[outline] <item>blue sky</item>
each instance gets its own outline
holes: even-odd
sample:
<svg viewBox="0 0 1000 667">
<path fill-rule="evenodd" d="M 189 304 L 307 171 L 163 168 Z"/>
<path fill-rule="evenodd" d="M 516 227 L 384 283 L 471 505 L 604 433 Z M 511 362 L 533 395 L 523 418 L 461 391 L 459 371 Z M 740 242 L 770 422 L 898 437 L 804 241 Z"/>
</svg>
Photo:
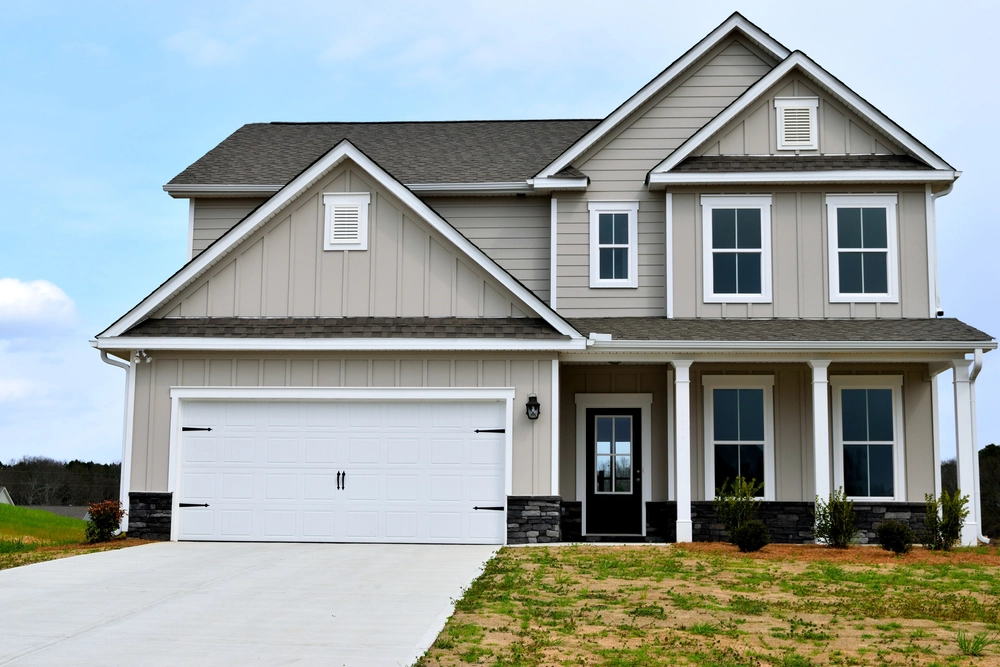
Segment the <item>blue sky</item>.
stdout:
<svg viewBox="0 0 1000 667">
<path fill-rule="evenodd" d="M 5 202 L 0 220 L 0 461 L 31 455 L 110 461 L 120 459 L 124 373 L 101 363 L 87 341 L 141 299 L 185 261 L 188 206 L 163 194 L 160 186 L 244 123 L 261 121 L 506 119 L 510 118 L 603 117 L 736 9 L 790 48 L 801 49 L 965 173 L 952 194 L 938 203 L 940 270 L 944 310 L 994 335 L 1000 333 L 997 256 L 1000 239 L 993 196 L 1000 139 L 992 123 L 998 105 L 996 26 L 1000 6 L 983 2 L 838 2 L 806 15 L 773 2 L 615 3 L 576 0 L 572 2 L 440 3 L 237 2 L 107 3 L 0 2 L 0 195 Z M 979 383 L 979 443 L 1000 442 L 1000 373 L 991 352 Z M 950 383 L 942 385 L 942 407 L 949 412 Z M 946 422 L 942 430 L 946 454 L 954 437 Z"/>
</svg>

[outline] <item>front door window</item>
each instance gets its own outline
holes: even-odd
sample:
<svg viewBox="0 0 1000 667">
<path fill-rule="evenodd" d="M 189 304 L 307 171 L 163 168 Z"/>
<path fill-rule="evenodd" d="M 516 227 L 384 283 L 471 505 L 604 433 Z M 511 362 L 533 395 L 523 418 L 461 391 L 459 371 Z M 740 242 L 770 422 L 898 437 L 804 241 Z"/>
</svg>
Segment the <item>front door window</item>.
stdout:
<svg viewBox="0 0 1000 667">
<path fill-rule="evenodd" d="M 637 408 L 588 408 L 586 412 L 586 492 L 584 515 L 586 533 L 594 535 L 639 535 L 643 533 L 642 450 L 642 410 Z"/>
<path fill-rule="evenodd" d="M 595 425 L 596 437 L 596 481 L 596 493 L 632 493 L 632 416 L 597 416 Z"/>
</svg>

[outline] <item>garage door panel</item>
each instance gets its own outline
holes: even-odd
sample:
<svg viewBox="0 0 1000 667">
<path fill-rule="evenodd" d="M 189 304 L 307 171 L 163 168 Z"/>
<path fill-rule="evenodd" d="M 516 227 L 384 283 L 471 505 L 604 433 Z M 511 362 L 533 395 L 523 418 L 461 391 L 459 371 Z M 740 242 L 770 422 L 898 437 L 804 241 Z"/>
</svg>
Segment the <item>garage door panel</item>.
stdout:
<svg viewBox="0 0 1000 667">
<path fill-rule="evenodd" d="M 179 512 L 179 539 L 203 540 L 461 542 L 503 543 L 505 531 L 504 513 L 475 511 L 472 505 L 504 506 L 504 434 L 473 434 L 474 428 L 502 428 L 505 413 L 502 402 L 327 402 L 205 401 L 184 403 L 183 425 L 217 424 L 211 433 L 186 431 L 182 434 L 178 502 L 209 503 L 209 508 L 182 508 Z"/>
</svg>

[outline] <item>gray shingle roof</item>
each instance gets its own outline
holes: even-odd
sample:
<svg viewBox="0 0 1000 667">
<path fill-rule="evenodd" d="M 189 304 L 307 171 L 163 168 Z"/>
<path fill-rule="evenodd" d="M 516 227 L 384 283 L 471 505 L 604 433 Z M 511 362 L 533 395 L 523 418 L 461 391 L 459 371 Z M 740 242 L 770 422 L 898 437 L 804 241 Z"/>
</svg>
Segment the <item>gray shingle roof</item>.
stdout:
<svg viewBox="0 0 1000 667">
<path fill-rule="evenodd" d="M 482 183 L 522 181 L 533 176 L 600 120 L 530 120 L 526 121 L 395 122 L 379 123 L 256 123 L 243 126 L 170 181 L 169 185 L 221 184 L 226 185 L 284 185 L 345 138 L 403 183 Z"/>
<path fill-rule="evenodd" d="M 693 156 L 687 158 L 675 166 L 671 171 L 676 172 L 702 172 L 807 171 L 874 170 L 931 170 L 929 166 L 915 158 L 903 155 L 855 155 L 833 156 L 803 156 Z"/>
<path fill-rule="evenodd" d="M 347 318 L 301 317 L 271 318 L 200 317 L 148 319 L 133 327 L 122 335 L 132 337 L 289 338 L 496 338 L 568 340 L 541 318 L 422 318 L 355 317 Z"/>
<path fill-rule="evenodd" d="M 898 341 L 984 343 L 993 340 L 989 335 L 954 318 L 918 319 L 833 319 L 818 320 L 780 319 L 743 320 L 727 319 L 670 319 L 663 317 L 625 317 L 621 318 L 568 318 L 568 322 L 582 334 L 599 333 L 612 334 L 613 340 L 720 341 L 767 341 L 771 342 L 810 341 L 868 341 L 875 342 Z"/>
</svg>

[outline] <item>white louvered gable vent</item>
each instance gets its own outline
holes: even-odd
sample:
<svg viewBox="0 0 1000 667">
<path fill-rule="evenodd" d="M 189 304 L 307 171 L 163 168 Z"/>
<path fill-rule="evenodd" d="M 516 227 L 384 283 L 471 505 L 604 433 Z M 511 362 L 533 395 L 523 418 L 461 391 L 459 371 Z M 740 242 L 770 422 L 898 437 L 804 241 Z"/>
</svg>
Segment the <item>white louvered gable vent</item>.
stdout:
<svg viewBox="0 0 1000 667">
<path fill-rule="evenodd" d="M 370 200 L 370 193 L 325 193 L 323 197 L 325 210 L 325 231 L 324 250 L 367 250 L 368 242 L 368 211 Z"/>
<path fill-rule="evenodd" d="M 817 120 L 818 98 L 776 98 L 778 150 L 814 150 L 818 148 L 817 132 Z"/>
</svg>

